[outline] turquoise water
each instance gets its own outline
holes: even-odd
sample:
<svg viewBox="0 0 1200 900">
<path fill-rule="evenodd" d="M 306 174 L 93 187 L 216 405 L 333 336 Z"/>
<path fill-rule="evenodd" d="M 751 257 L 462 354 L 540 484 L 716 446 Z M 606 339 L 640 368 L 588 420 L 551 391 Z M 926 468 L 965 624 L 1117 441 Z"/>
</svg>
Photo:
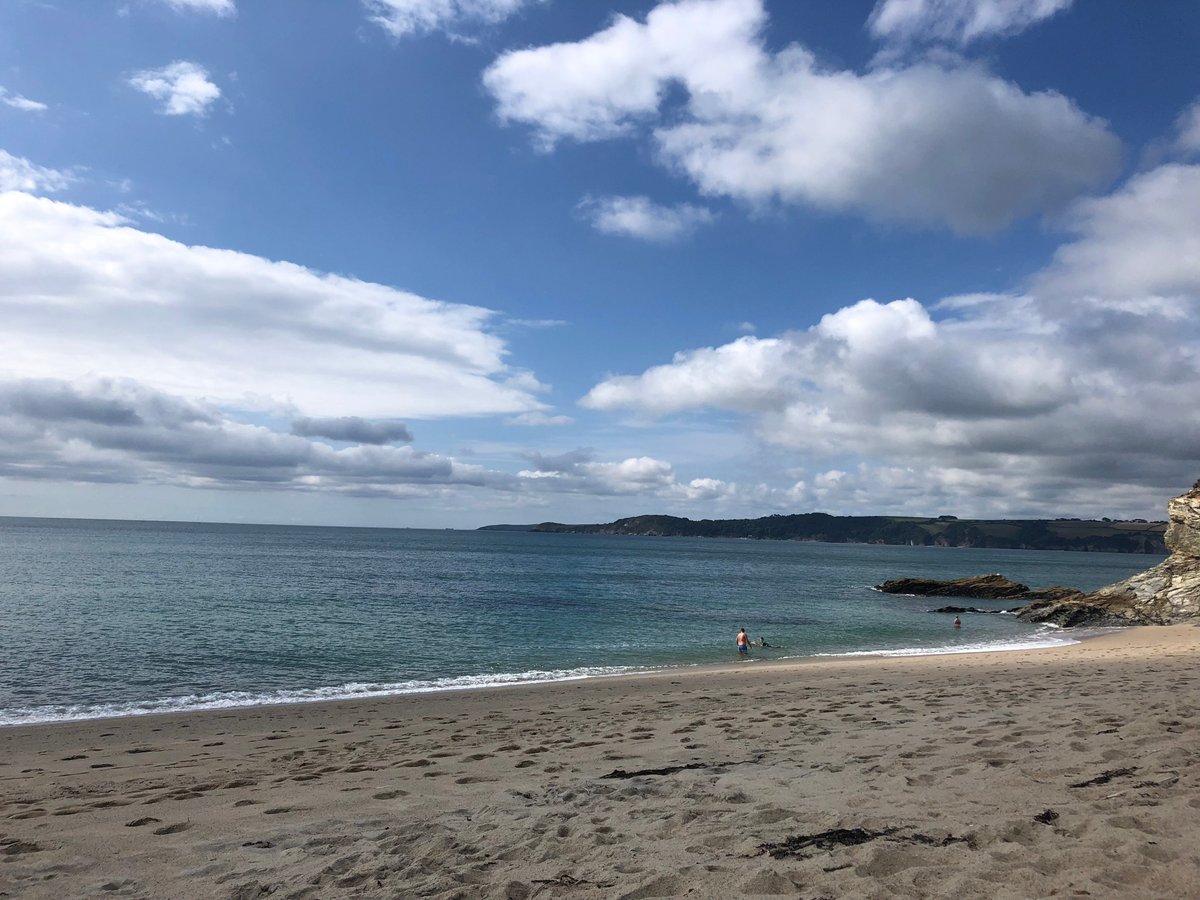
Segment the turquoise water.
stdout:
<svg viewBox="0 0 1200 900">
<path fill-rule="evenodd" d="M 1066 633 L 1020 623 L 1006 615 L 968 615 L 961 630 L 951 628 L 952 617 L 928 612 L 944 601 L 883 595 L 870 587 L 889 578 L 919 575 L 946 578 L 997 572 L 1035 587 L 1064 584 L 1089 590 L 1158 563 L 1158 556 L 495 532 L 325 528 L 0 518 L 0 724 L 392 693 L 591 676 L 640 669 L 730 661 L 739 626 L 783 649 L 757 654 L 764 658 L 869 652 L 918 653 L 993 649 L 1068 640 Z"/>
</svg>

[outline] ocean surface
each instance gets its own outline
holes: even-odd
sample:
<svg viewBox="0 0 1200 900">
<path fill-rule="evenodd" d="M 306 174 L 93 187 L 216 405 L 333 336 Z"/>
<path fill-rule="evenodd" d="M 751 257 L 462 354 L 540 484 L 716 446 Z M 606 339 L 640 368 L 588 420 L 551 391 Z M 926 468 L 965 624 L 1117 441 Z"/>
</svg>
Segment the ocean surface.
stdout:
<svg viewBox="0 0 1200 900">
<path fill-rule="evenodd" d="M 821 655 L 963 652 L 1044 645 L 1076 639 L 1066 631 L 1020 623 L 1011 615 L 963 615 L 963 628 L 953 629 L 951 615 L 930 613 L 942 600 L 885 595 L 871 589 L 885 579 L 908 576 L 948 578 L 997 572 L 1035 587 L 1063 584 L 1089 590 L 1157 564 L 1161 556 L 439 530 L 251 526 L 179 523 L 0 518 L 0 725 L 567 679 L 732 661 L 739 626 L 781 649 L 756 651 L 755 660 Z M 1006 604 L 975 601 L 973 605 L 1001 610 Z"/>
</svg>

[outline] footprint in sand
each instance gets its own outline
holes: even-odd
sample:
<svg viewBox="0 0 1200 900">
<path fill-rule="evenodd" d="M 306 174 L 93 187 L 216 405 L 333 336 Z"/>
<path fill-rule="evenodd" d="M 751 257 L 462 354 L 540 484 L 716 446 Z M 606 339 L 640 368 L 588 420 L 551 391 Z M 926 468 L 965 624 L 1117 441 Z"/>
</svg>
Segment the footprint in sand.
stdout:
<svg viewBox="0 0 1200 900">
<path fill-rule="evenodd" d="M 119 881 L 113 880 L 100 885 L 100 889 L 107 892 L 125 892 L 129 889 L 136 889 L 138 884 L 136 881 L 127 878 Z"/>
<path fill-rule="evenodd" d="M 173 824 L 154 830 L 154 835 L 166 835 L 179 833 L 190 829 L 193 825 L 189 822 Z"/>
</svg>

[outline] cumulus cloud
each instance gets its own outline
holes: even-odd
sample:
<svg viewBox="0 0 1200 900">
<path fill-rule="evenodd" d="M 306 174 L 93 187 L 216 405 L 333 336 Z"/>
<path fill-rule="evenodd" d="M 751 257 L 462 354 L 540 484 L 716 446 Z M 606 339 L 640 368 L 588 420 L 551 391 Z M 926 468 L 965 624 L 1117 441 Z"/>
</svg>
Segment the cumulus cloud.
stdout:
<svg viewBox="0 0 1200 900">
<path fill-rule="evenodd" d="M 528 455 L 533 467 L 519 472 L 517 478 L 536 485 L 538 490 L 598 495 L 615 494 L 667 494 L 678 486 L 671 463 L 646 456 L 634 457 L 615 462 L 593 461 L 591 451 L 581 450 L 555 457 L 545 457 L 537 453 Z"/>
<path fill-rule="evenodd" d="M 525 492 L 583 494 L 595 496 L 641 496 L 655 499 L 668 506 L 685 505 L 698 502 L 719 503 L 739 498 L 740 493 L 738 485 L 714 478 L 699 478 L 681 482 L 671 463 L 649 456 L 632 457 L 617 461 L 597 461 L 591 449 L 582 448 L 555 455 L 546 455 L 536 452 L 524 454 L 531 467 L 518 472 L 517 478 Z"/>
<path fill-rule="evenodd" d="M 212 401 L 226 408 L 257 409 L 295 416 L 385 419 L 466 415 L 514 415 L 543 408 L 530 391 L 538 383 L 523 375 L 512 381 L 503 341 L 488 329 L 493 313 L 483 308 L 435 301 L 386 286 L 318 272 L 233 251 L 188 246 L 133 227 L 116 214 L 10 191 L 0 198 L 0 306 L 0 377 L 75 379 L 93 373 L 133 379 L 175 395 Z"/>
<path fill-rule="evenodd" d="M 325 437 L 333 440 L 364 444 L 382 445 L 397 442 L 411 442 L 414 438 L 406 424 L 392 420 L 370 420 L 355 416 L 318 418 L 302 417 L 293 420 L 291 427 L 291 434 L 307 437 Z"/>
<path fill-rule="evenodd" d="M 1166 495 L 1194 481 L 1200 422 L 1189 403 L 1200 387 L 1200 166 L 1166 165 L 1137 176 L 1109 197 L 1080 202 L 1069 219 L 1075 233 L 1045 270 L 1014 294 L 954 297 L 932 309 L 910 298 L 883 303 L 867 299 L 831 313 L 809 328 L 770 338 L 745 337 L 721 346 L 685 351 L 639 375 L 614 376 L 596 385 L 581 402 L 589 408 L 657 417 L 713 409 L 745 417 L 764 446 L 795 457 L 807 473 L 790 489 L 795 500 L 844 510 L 889 508 L 918 512 L 953 509 L 970 497 L 971 513 L 1060 514 L 1121 509 L 1147 514 L 1147 488 Z"/>
<path fill-rule="evenodd" d="M 945 42 L 964 46 L 981 38 L 1005 36 L 1015 34 L 1069 8 L 1074 0 L 879 0 L 868 19 L 868 28 L 876 38 L 895 43 Z"/>
<path fill-rule="evenodd" d="M 655 203 L 645 196 L 624 196 L 590 197 L 584 198 L 577 206 L 577 211 L 597 230 L 603 233 L 630 237 L 655 242 L 668 242 L 680 239 L 692 233 L 699 227 L 713 222 L 716 217 L 709 209 L 691 204 L 668 206 Z"/>
<path fill-rule="evenodd" d="M 538 145 L 549 152 L 562 140 L 589 141 L 649 134 L 661 162 L 691 178 L 703 193 L 758 203 L 779 201 L 891 220 L 948 226 L 960 232 L 990 232 L 1033 212 L 1056 209 L 1080 194 L 1107 183 L 1117 170 L 1121 147 L 1104 123 L 1083 113 L 1068 99 L 1054 92 L 1026 93 L 1015 85 L 968 65 L 945 67 L 930 63 L 858 73 L 823 67 L 811 52 L 796 44 L 772 53 L 763 43 L 766 15 L 760 0 L 681 0 L 656 6 L 642 22 L 619 15 L 608 28 L 580 41 L 512 51 L 501 55 L 483 75 L 502 121 L 532 125 Z M 687 97 L 680 109 L 666 106 L 674 85 Z"/>
<path fill-rule="evenodd" d="M 48 105 L 44 103 L 27 98 L 19 94 L 13 94 L 0 85 L 0 101 L 8 106 L 22 111 L 31 112 L 42 112 L 48 109 Z"/>
<path fill-rule="evenodd" d="M 22 157 L 18 157 L 0 149 L 0 192 L 9 191 L 18 191 L 38 193 L 60 191 L 69 186 L 75 179 L 69 172 L 39 166 Z"/>
<path fill-rule="evenodd" d="M 1067 220 L 1079 238 L 1058 248 L 1050 266 L 1035 278 L 1032 288 L 1046 300 L 1127 311 L 1180 319 L 1197 315 L 1196 301 L 1200 288 L 1200 166 L 1168 164 L 1137 175 L 1112 195 L 1079 202 Z"/>
<path fill-rule="evenodd" d="M 232 16 L 236 14 L 236 6 L 234 0 L 159 0 L 176 12 L 189 13 L 194 12 L 212 14 L 221 17 Z"/>
<path fill-rule="evenodd" d="M 483 25 L 494 25 L 543 0 L 363 0 L 370 19 L 393 37 L 397 38 L 440 30 L 452 33 L 459 28 Z"/>
<path fill-rule="evenodd" d="M 220 88 L 210 80 L 208 71 L 197 63 L 186 61 L 175 61 L 161 68 L 138 71 L 128 78 L 128 85 L 162 102 L 160 113 L 166 115 L 189 115 L 201 117 L 207 115 L 211 106 L 221 95 Z"/>
</svg>

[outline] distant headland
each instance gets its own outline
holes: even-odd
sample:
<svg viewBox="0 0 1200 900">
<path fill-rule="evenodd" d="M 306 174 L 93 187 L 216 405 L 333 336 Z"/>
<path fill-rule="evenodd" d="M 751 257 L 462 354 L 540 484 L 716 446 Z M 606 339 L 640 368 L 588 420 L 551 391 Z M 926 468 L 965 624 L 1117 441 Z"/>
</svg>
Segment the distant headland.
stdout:
<svg viewBox="0 0 1200 900">
<path fill-rule="evenodd" d="M 1095 551 L 1160 554 L 1168 553 L 1164 538 L 1166 522 L 1102 519 L 1002 520 L 962 519 L 947 515 L 930 518 L 890 516 L 836 516 L 823 513 L 787 514 L 750 519 L 690 519 L 665 515 L 646 515 L 624 518 L 605 524 L 566 524 L 547 522 L 531 525 L 490 525 L 478 530 L 672 537 L 706 537 L 742 539 L 1012 549 Z"/>
</svg>

